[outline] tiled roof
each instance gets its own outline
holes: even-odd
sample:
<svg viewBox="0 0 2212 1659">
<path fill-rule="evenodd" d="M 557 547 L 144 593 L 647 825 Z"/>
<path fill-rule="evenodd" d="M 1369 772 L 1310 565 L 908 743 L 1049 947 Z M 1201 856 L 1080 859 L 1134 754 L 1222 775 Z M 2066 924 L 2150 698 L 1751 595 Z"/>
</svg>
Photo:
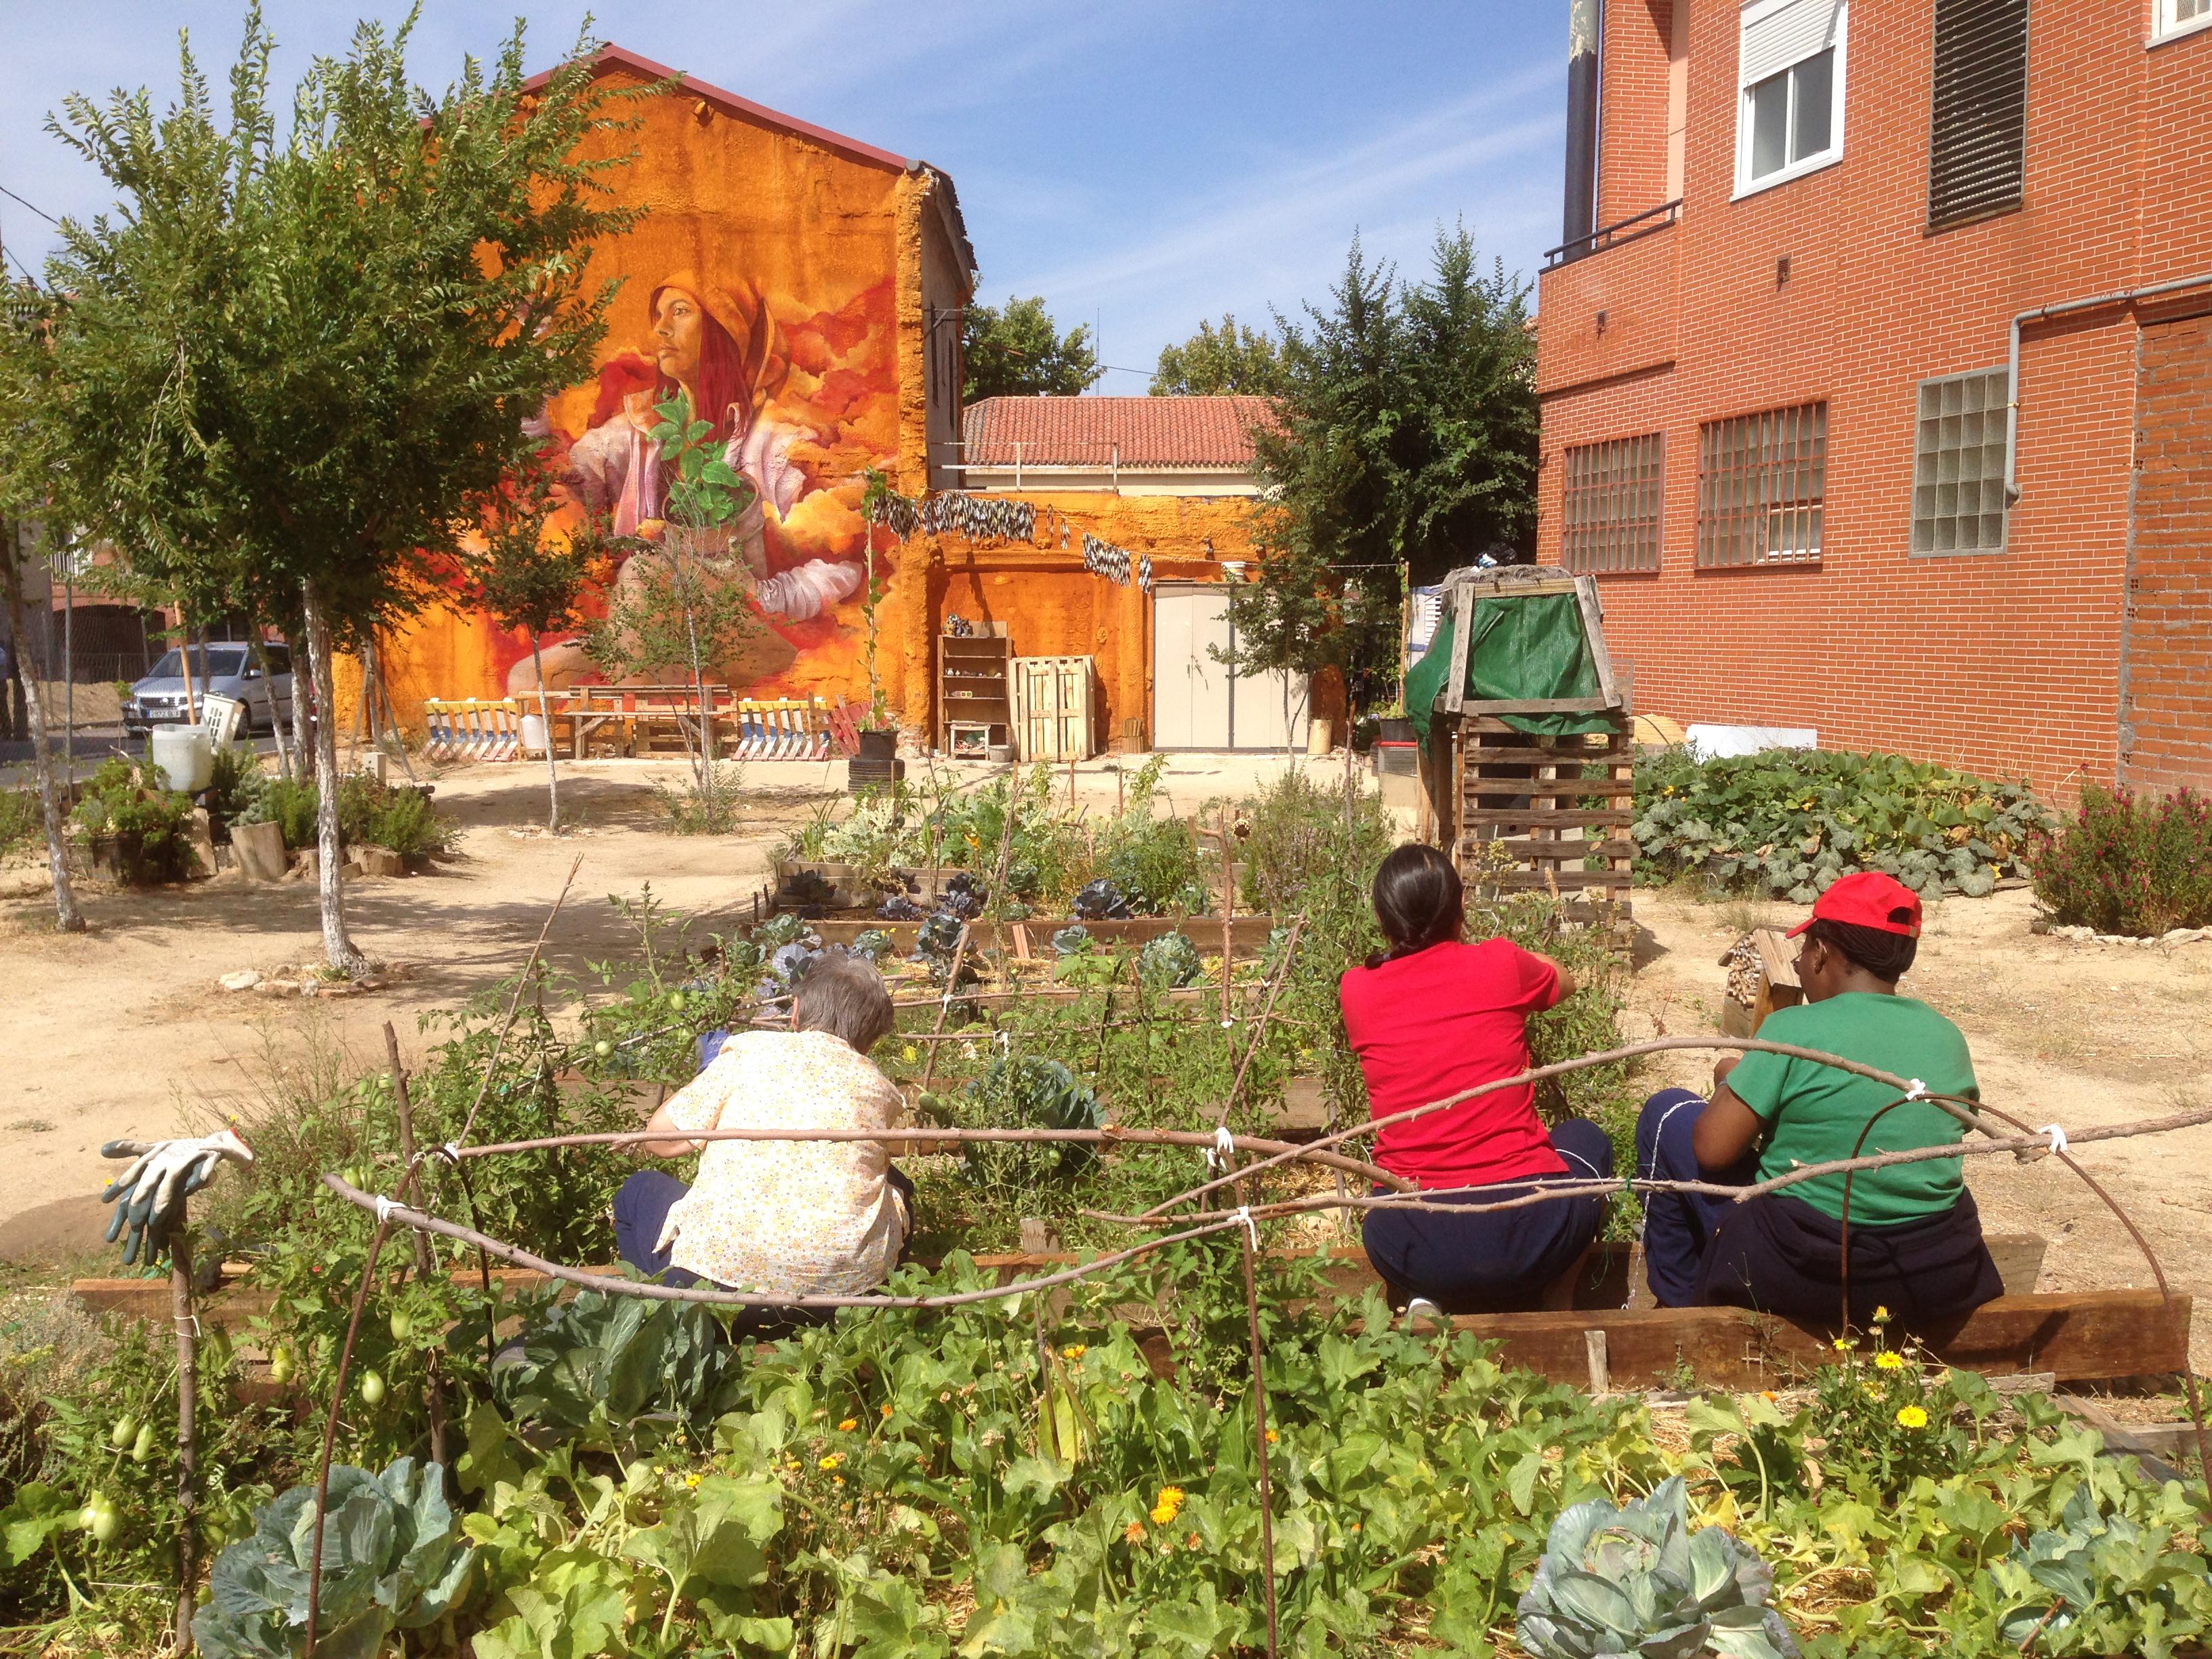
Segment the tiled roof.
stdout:
<svg viewBox="0 0 2212 1659">
<path fill-rule="evenodd" d="M 1255 396 L 1003 396 L 981 400 L 963 410 L 964 459 L 969 465 L 1013 465 L 1018 455 L 1024 465 L 1109 465 L 1117 459 L 1121 466 L 1246 468 L 1254 459 L 1249 428 L 1270 419 L 1268 400 Z"/>
</svg>

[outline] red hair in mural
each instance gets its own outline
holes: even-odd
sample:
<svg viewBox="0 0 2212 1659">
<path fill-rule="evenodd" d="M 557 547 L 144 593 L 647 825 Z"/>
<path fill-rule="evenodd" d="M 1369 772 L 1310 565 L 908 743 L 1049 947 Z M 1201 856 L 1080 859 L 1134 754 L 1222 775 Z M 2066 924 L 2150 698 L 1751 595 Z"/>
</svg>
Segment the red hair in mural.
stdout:
<svg viewBox="0 0 2212 1659">
<path fill-rule="evenodd" d="M 756 295 L 747 300 L 698 280 L 689 271 L 677 273 L 654 289 L 649 300 L 659 375 L 655 400 L 663 402 L 681 392 L 688 396 L 695 417 L 710 421 L 717 441 L 741 434 L 753 419 L 757 403 L 775 395 L 778 386 L 768 382 L 776 364 L 773 321 Z"/>
<path fill-rule="evenodd" d="M 653 359 L 638 351 L 629 351 L 617 354 L 599 370 L 597 398 L 588 423 L 589 428 L 598 428 L 623 411 L 625 398 L 640 391 L 658 390 L 659 371 Z"/>
</svg>

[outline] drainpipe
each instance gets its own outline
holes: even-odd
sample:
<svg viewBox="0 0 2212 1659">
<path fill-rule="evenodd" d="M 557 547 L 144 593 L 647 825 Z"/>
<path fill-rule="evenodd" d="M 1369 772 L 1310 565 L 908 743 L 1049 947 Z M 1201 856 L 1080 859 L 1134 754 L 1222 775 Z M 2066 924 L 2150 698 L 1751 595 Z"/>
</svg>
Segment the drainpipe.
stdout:
<svg viewBox="0 0 2212 1659">
<path fill-rule="evenodd" d="M 2212 285 L 2212 271 L 2196 276 L 2021 311 L 2012 319 L 2009 331 L 2008 380 L 2009 396 L 2004 489 L 2008 507 L 2020 497 L 2017 473 L 2021 340 L 2024 325 L 2106 306 L 2133 302 L 2192 288 Z"/>
</svg>

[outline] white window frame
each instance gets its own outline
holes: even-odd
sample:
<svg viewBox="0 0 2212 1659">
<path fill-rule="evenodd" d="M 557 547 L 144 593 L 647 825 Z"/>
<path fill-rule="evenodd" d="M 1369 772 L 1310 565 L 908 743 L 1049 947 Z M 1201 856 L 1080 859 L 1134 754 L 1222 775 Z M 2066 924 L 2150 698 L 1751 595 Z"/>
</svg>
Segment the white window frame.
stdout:
<svg viewBox="0 0 2212 1659">
<path fill-rule="evenodd" d="M 2153 0 L 2153 30 L 2149 44 L 2154 46 L 2188 36 L 2212 27 L 2212 9 L 2188 20 L 2179 20 L 2177 0 Z"/>
<path fill-rule="evenodd" d="M 1738 66 L 1739 90 L 1735 190 L 1732 199 L 1741 199 L 1836 165 L 1844 157 L 1850 0 L 1840 0 L 1837 6 L 1832 89 L 1831 142 L 1828 147 L 1755 179 L 1751 175 L 1753 132 L 1751 82 L 1746 76 L 1741 40 L 1745 29 L 1803 0 L 1750 0 L 1740 11 Z M 1782 70 L 1771 69 L 1763 80 Z M 2170 0 L 2153 0 L 2162 7 Z"/>
</svg>

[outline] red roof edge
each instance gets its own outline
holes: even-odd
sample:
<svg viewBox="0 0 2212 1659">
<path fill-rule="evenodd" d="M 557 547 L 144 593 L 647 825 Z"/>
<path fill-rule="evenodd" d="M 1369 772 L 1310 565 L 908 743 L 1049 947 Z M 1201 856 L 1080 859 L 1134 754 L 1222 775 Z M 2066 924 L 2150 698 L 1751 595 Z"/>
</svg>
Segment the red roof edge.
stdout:
<svg viewBox="0 0 2212 1659">
<path fill-rule="evenodd" d="M 795 135 L 856 161 L 907 173 L 922 164 L 763 106 L 610 42 L 600 46 L 594 64 L 596 69 L 621 66 L 653 81 L 681 77 L 683 89 L 730 112 Z M 556 68 L 532 76 L 525 83 L 526 90 L 542 87 L 558 71 Z"/>
</svg>

